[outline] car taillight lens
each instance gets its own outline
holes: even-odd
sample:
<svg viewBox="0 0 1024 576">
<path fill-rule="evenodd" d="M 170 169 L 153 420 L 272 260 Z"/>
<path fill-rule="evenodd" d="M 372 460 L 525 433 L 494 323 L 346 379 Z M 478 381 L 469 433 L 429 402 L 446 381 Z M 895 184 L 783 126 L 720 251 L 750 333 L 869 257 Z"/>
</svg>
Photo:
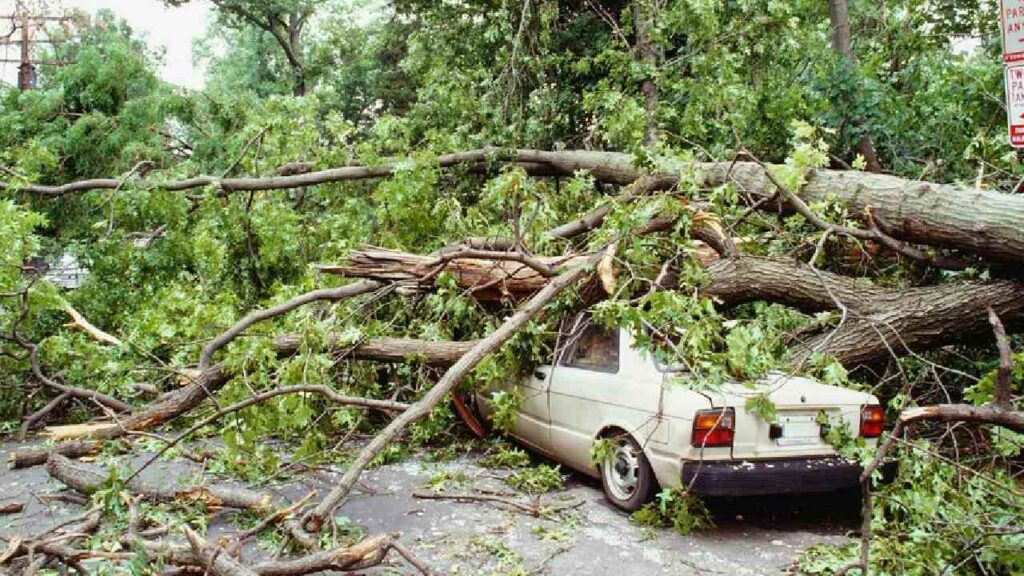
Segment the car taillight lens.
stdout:
<svg viewBox="0 0 1024 576">
<path fill-rule="evenodd" d="M 735 417 L 733 408 L 723 409 L 701 410 L 695 414 L 691 442 L 694 447 L 716 447 L 729 446 L 733 445 Z"/>
<path fill-rule="evenodd" d="M 878 437 L 882 434 L 884 426 L 884 411 L 882 407 L 877 405 L 870 405 L 862 408 L 861 414 L 860 431 L 860 436 L 867 438 L 874 438 Z"/>
</svg>

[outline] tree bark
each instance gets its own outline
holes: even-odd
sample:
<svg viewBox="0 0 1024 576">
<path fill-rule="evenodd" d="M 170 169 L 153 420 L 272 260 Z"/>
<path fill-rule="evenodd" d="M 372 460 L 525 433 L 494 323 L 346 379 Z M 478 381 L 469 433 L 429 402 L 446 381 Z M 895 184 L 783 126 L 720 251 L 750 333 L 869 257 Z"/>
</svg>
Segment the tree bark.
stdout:
<svg viewBox="0 0 1024 576">
<path fill-rule="evenodd" d="M 77 458 L 98 453 L 101 447 L 100 442 L 90 441 L 71 441 L 48 447 L 35 447 L 15 450 L 10 453 L 10 468 L 15 469 L 25 468 L 45 464 L 51 453 L 56 453 L 66 457 Z"/>
<path fill-rule="evenodd" d="M 549 276 L 538 271 L 537 267 L 511 260 L 503 261 L 479 258 L 466 258 L 452 259 L 445 256 L 421 255 L 383 248 L 369 247 L 349 253 L 347 264 L 334 266 L 319 266 L 321 272 L 384 282 L 395 282 L 399 293 L 415 293 L 433 290 L 436 277 L 443 272 L 453 273 L 460 288 L 469 291 L 476 300 L 483 302 L 496 302 L 509 299 L 517 300 L 534 293 L 544 287 L 549 281 Z M 539 264 L 549 268 L 572 266 L 586 259 L 578 256 L 569 258 L 557 257 L 538 257 Z"/>
<path fill-rule="evenodd" d="M 737 258 L 723 258 L 706 266 L 711 283 L 705 289 L 705 293 L 729 304 L 758 300 L 782 303 L 810 312 L 846 308 L 848 317 L 835 329 L 813 337 L 793 347 L 793 360 L 798 363 L 815 351 L 832 355 L 845 365 L 868 363 L 888 356 L 918 352 L 984 335 L 988 330 L 988 307 L 992 308 L 1001 316 L 1018 325 L 1024 318 L 1024 283 L 1012 280 L 959 282 L 934 286 L 898 289 L 872 287 L 852 278 L 817 270 L 793 260 L 745 255 Z"/>
<path fill-rule="evenodd" d="M 843 364 L 854 365 L 882 359 L 892 353 L 905 355 L 987 334 L 989 306 L 1015 326 L 1024 323 L 1024 283 L 1014 280 L 973 281 L 900 289 L 878 288 L 857 279 L 818 270 L 792 259 L 762 257 L 744 254 L 729 258 L 701 258 L 711 282 L 704 289 L 705 294 L 727 304 L 758 300 L 782 303 L 809 312 L 847 309 L 847 319 L 837 328 L 793 346 L 793 357 L 798 363 L 815 351 L 833 355 Z M 334 271 L 344 271 L 349 274 L 409 282 L 410 289 L 425 290 L 432 286 L 424 279 L 433 257 L 388 250 L 371 249 L 353 253 L 359 265 L 336 267 Z M 503 285 L 507 297 L 518 300 L 526 298 L 546 285 L 549 279 L 527 267 L 516 279 Z M 471 269 L 463 270 L 463 261 L 452 261 L 445 264 L 459 281 L 459 288 L 473 292 L 480 280 L 475 271 L 496 269 L 502 262 L 473 261 Z"/>
<path fill-rule="evenodd" d="M 632 12 L 634 24 L 637 56 L 644 67 L 645 78 L 641 84 L 641 88 L 645 101 L 645 127 L 644 146 L 654 146 L 658 140 L 657 110 L 658 102 L 658 90 L 654 78 L 658 65 L 658 54 L 651 42 L 649 32 L 654 20 L 654 7 L 649 4 L 648 0 L 632 0 Z"/>
</svg>

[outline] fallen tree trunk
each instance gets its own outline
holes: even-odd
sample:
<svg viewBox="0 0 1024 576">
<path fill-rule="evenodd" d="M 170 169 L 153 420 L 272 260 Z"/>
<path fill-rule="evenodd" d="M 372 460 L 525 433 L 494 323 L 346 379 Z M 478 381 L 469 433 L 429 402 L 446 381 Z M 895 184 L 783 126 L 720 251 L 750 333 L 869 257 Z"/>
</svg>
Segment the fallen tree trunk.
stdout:
<svg viewBox="0 0 1024 576">
<path fill-rule="evenodd" d="M 806 201 L 813 202 L 835 198 L 844 204 L 851 215 L 862 219 L 869 207 L 880 229 L 890 236 L 907 242 L 957 249 L 997 262 L 1024 264 L 1024 228 L 1018 225 L 1024 218 L 1024 196 L 903 179 L 892 176 L 854 171 L 813 170 L 797 194 Z M 632 154 L 575 150 L 557 151 L 484 148 L 438 156 L 438 165 L 443 168 L 464 164 L 477 166 L 492 162 L 513 162 L 542 175 L 570 175 L 580 170 L 590 172 L 597 180 L 626 186 L 646 175 L 634 165 Z M 219 178 L 206 176 L 170 183 L 154 184 L 151 188 L 180 191 L 214 185 L 226 192 L 297 188 L 333 182 L 385 177 L 394 174 L 394 164 L 378 166 L 349 166 L 294 175 L 259 178 Z M 774 197 L 776 190 L 765 173 L 765 167 L 755 162 L 707 162 L 694 165 L 706 186 L 714 186 L 733 182 L 754 201 Z M 0 183 L 0 190 L 13 190 L 48 196 L 55 196 L 97 189 L 117 189 L 124 183 L 116 179 L 98 179 L 71 183 L 60 186 Z M 657 174 L 663 188 L 677 178 L 677 174 Z M 763 208 L 775 208 L 772 202 L 765 202 Z M 605 215 L 600 213 L 593 221 L 599 222 Z"/>
<path fill-rule="evenodd" d="M 97 454 L 102 446 L 99 442 L 91 441 L 70 441 L 47 447 L 37 447 L 15 450 L 10 453 L 10 468 L 15 469 L 25 468 L 45 464 L 51 454 L 56 453 L 69 458 L 77 458 Z"/>
<path fill-rule="evenodd" d="M 350 253 L 346 265 L 319 266 L 319 271 L 351 278 L 361 278 L 385 282 L 395 282 L 398 292 L 406 294 L 433 290 L 437 275 L 446 272 L 453 274 L 459 287 L 469 291 L 476 300 L 483 302 L 493 302 L 509 299 L 517 300 L 536 292 L 548 283 L 550 276 L 537 269 L 543 266 L 550 268 L 573 266 L 583 261 L 586 257 L 537 257 L 533 265 L 511 260 L 498 260 L 493 258 L 497 253 L 490 253 L 491 258 L 453 257 L 460 252 L 449 252 L 444 255 L 420 255 L 384 248 L 368 247 Z"/>
<path fill-rule="evenodd" d="M 815 351 L 834 356 L 845 365 L 868 363 L 895 354 L 918 352 L 987 334 L 988 328 L 988 307 L 1016 325 L 1024 318 L 1024 283 L 1012 280 L 974 281 L 901 289 L 880 288 L 869 286 L 853 278 L 816 270 L 795 260 L 744 255 L 711 263 L 706 269 L 711 281 L 704 293 L 730 304 L 758 300 L 782 303 L 810 312 L 846 309 L 848 317 L 834 330 L 813 337 L 793 347 L 794 361 L 799 362 Z"/>
<path fill-rule="evenodd" d="M 990 306 L 1014 325 L 1024 322 L 1024 282 L 1012 280 L 971 281 L 902 289 L 875 288 L 860 280 L 814 269 L 793 259 L 739 255 L 732 258 L 701 258 L 710 282 L 704 289 L 705 294 L 727 304 L 761 300 L 786 304 L 808 312 L 847 309 L 847 317 L 837 329 L 811 338 L 793 347 L 794 362 L 800 363 L 814 351 L 832 355 L 845 365 L 853 365 L 875 361 L 893 353 L 902 354 L 919 352 L 988 333 L 987 310 Z M 401 278 L 412 286 L 427 290 L 427 284 L 417 280 L 430 269 L 431 257 L 388 250 L 370 249 L 352 253 L 359 265 L 334 267 L 332 271 L 375 277 Z M 528 269 L 517 280 L 503 285 L 513 299 L 525 298 L 546 284 L 549 279 Z M 462 274 L 464 261 L 458 260 L 445 263 L 446 269 L 460 279 L 459 287 L 469 291 L 476 285 L 476 274 Z M 472 262 L 472 270 L 489 269 L 488 261 L 480 260 Z"/>
</svg>

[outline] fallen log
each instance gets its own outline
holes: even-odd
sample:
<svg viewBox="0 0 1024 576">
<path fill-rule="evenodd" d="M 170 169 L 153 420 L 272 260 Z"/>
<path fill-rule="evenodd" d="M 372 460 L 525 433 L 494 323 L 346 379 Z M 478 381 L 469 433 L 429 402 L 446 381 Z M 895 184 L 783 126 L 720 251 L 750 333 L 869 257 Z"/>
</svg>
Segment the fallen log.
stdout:
<svg viewBox="0 0 1024 576">
<path fill-rule="evenodd" d="M 45 464 L 51 453 L 56 453 L 71 458 L 80 458 L 98 453 L 101 447 L 101 443 L 96 441 L 70 441 L 47 447 L 34 447 L 11 451 L 9 464 L 12 469 L 20 469 Z"/>
<path fill-rule="evenodd" d="M 437 275 L 446 272 L 453 274 L 459 287 L 469 291 L 476 300 L 483 302 L 494 302 L 510 299 L 517 300 L 536 292 L 546 285 L 551 276 L 540 271 L 538 267 L 543 266 L 552 269 L 559 267 L 571 267 L 583 261 L 586 257 L 535 257 L 536 263 L 532 266 L 522 262 L 494 259 L 496 252 L 487 253 L 490 258 L 478 257 L 453 258 L 457 251 L 449 252 L 442 256 L 413 254 L 385 248 L 369 247 L 350 253 L 346 265 L 324 265 L 317 267 L 321 272 L 340 275 L 351 278 L 360 278 L 395 283 L 398 293 L 408 294 L 433 290 Z"/>
<path fill-rule="evenodd" d="M 862 364 L 885 358 L 894 352 L 900 354 L 919 352 L 986 334 L 988 330 L 987 310 L 990 306 L 1014 325 L 1024 324 L 1024 282 L 1015 280 L 965 281 L 932 286 L 897 289 L 875 287 L 861 280 L 818 270 L 792 259 L 765 257 L 744 254 L 731 258 L 700 258 L 710 281 L 702 292 L 728 305 L 761 300 L 789 305 L 808 312 L 846 309 L 848 316 L 836 330 L 807 339 L 793 347 L 793 358 L 798 364 L 815 351 L 832 355 L 845 365 Z M 430 257 L 374 248 L 352 253 L 357 265 L 335 267 L 332 271 L 375 277 L 401 278 L 412 286 L 426 288 L 427 284 L 416 280 L 429 269 Z M 547 284 L 547 277 L 528 269 L 518 281 L 505 283 L 504 290 L 523 291 L 509 295 L 515 299 L 523 299 Z M 476 280 L 472 274 L 461 274 L 463 260 L 446 262 L 446 269 L 470 283 Z M 474 269 L 488 269 L 487 260 L 473 262 Z M 471 289 L 475 284 L 459 283 L 460 288 Z M 661 286 L 672 286 L 671 280 L 664 280 Z"/>
<path fill-rule="evenodd" d="M 862 364 L 886 358 L 894 353 L 901 355 L 918 352 L 957 342 L 966 341 L 988 333 L 988 307 L 1017 326 L 1024 320 L 1024 282 L 1005 280 L 957 282 L 932 286 L 895 289 L 874 287 L 856 279 L 814 269 L 795 260 L 744 255 L 738 258 L 721 259 L 705 267 L 711 283 L 703 290 L 708 295 L 730 304 L 759 300 L 782 303 L 809 312 L 846 309 L 847 318 L 835 329 L 813 337 L 793 347 L 793 359 L 798 363 L 815 351 L 831 355 L 846 365 Z"/>
<path fill-rule="evenodd" d="M 870 209 L 879 228 L 891 237 L 908 242 L 961 250 L 997 262 L 1024 264 L 1024 229 L 1018 225 L 1024 218 L 1024 196 L 905 179 L 882 174 L 821 169 L 811 171 L 797 195 L 808 203 L 836 198 L 854 218 L 863 218 Z M 647 175 L 634 165 L 634 156 L 625 153 L 575 150 L 554 151 L 484 148 L 438 156 L 438 166 L 444 168 L 462 164 L 479 165 L 490 162 L 515 163 L 541 175 L 570 175 L 580 170 L 590 172 L 597 180 L 625 186 Z M 348 166 L 295 175 L 260 178 L 220 178 L 204 176 L 176 182 L 152 184 L 149 188 L 178 191 L 215 185 L 225 192 L 297 188 L 333 182 L 385 177 L 394 174 L 395 164 L 378 166 Z M 765 172 L 765 167 L 755 162 L 706 162 L 693 165 L 706 187 L 732 183 L 755 202 L 774 199 L 777 191 Z M 50 197 L 96 189 L 116 189 L 124 184 L 118 179 L 95 179 L 54 186 L 0 182 L 0 190 L 16 190 Z M 660 187 L 673 185 L 678 174 L 654 174 L 662 180 Z M 770 201 L 759 204 L 764 209 L 777 209 L 777 203 Z M 586 225 L 592 227 L 605 216 L 601 213 Z"/>
</svg>

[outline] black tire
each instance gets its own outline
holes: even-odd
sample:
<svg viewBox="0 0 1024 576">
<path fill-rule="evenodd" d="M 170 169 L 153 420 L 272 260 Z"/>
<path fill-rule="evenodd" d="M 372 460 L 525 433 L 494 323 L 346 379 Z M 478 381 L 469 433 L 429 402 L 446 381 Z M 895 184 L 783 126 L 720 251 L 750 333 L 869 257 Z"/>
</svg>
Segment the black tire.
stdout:
<svg viewBox="0 0 1024 576">
<path fill-rule="evenodd" d="M 605 495 L 609 502 L 619 509 L 628 512 L 635 512 L 652 500 L 658 485 L 650 464 L 639 444 L 627 433 L 607 437 L 616 445 L 613 454 L 600 465 L 602 483 Z M 627 488 L 629 477 L 635 477 L 635 484 L 631 490 Z"/>
</svg>

